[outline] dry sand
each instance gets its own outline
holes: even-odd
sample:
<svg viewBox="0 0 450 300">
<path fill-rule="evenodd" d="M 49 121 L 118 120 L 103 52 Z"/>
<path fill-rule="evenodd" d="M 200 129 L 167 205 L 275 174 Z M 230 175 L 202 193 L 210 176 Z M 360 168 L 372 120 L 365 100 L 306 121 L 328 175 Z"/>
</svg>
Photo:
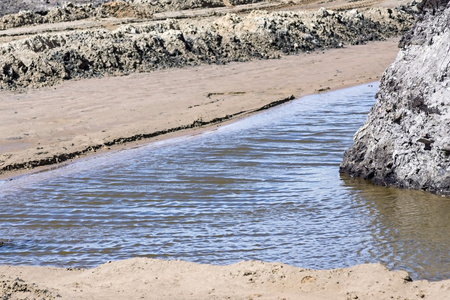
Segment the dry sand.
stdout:
<svg viewBox="0 0 450 300">
<path fill-rule="evenodd" d="M 142 258 L 136 258 L 104 264 L 94 269 L 81 270 L 35 267 L 0 267 L 0 295 L 5 299 L 197 299 L 343 299 L 450 299 L 450 280 L 439 282 L 411 281 L 405 271 L 390 271 L 378 264 L 360 265 L 344 269 L 322 270 L 311 270 L 298 268 L 278 263 L 271 263 L 248 261 L 226 266 L 203 265 L 180 261 L 171 261 Z"/>
<path fill-rule="evenodd" d="M 393 62 L 398 51 L 396 39 L 368 44 L 284 57 L 273 60 L 261 60 L 223 65 L 205 65 L 180 69 L 171 69 L 127 76 L 64 82 L 60 85 L 36 90 L 31 89 L 21 93 L 6 91 L 0 92 L 0 111 L 2 115 L 0 122 L 0 172 L 3 177 L 15 176 L 18 171 L 8 173 L 5 169 L 23 166 L 30 162 L 43 165 L 55 163 L 56 159 L 63 160 L 69 155 L 76 157 L 94 153 L 93 149 L 106 143 L 117 144 L 115 148 L 124 146 L 120 139 L 133 137 L 138 140 L 144 135 L 191 125 L 196 121 L 209 122 L 217 118 L 242 117 L 268 104 L 291 97 L 297 98 L 310 94 L 379 80 L 384 69 Z M 102 146 L 98 151 L 110 148 Z"/>
</svg>

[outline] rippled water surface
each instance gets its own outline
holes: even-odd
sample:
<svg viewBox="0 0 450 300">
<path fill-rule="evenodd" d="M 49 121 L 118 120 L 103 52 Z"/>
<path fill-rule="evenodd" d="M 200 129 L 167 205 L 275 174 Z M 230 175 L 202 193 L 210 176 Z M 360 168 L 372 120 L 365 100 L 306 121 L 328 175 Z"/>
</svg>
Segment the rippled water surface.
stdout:
<svg viewBox="0 0 450 300">
<path fill-rule="evenodd" d="M 0 182 L 0 237 L 5 243 L 0 249 L 0 264 L 50 265 L 68 267 L 91 267 L 107 261 L 139 256 L 185 260 L 204 263 L 227 264 L 250 259 L 281 262 L 308 268 L 334 268 L 379 261 L 392 269 L 404 269 L 412 273 L 412 278 L 441 279 L 450 277 L 450 200 L 421 192 L 405 191 L 375 187 L 363 181 L 339 176 L 338 169 L 344 150 L 351 145 L 353 134 L 364 121 L 368 111 L 373 104 L 377 86 L 366 85 L 325 94 L 307 97 L 204 134 L 152 144 L 144 147 L 85 160 L 57 170 Z"/>
</svg>

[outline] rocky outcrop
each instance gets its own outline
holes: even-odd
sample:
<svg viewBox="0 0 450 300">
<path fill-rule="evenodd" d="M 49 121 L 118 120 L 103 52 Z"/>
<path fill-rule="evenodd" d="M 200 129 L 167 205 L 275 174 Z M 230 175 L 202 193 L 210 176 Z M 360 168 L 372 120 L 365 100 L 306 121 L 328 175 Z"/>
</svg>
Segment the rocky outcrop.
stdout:
<svg viewBox="0 0 450 300">
<path fill-rule="evenodd" d="M 402 48 L 395 61 L 386 71 L 382 77 L 376 103 L 371 110 L 365 124 L 355 133 L 353 146 L 345 152 L 340 168 L 342 172 L 367 179 L 377 184 L 402 188 L 419 189 L 443 195 L 450 195 L 450 56 L 448 42 L 450 38 L 448 27 L 450 20 L 450 8 L 447 0 L 431 0 L 421 3 L 422 16 L 419 21 L 400 43 Z"/>
<path fill-rule="evenodd" d="M 246 61 L 251 59 L 276 58 L 283 54 L 294 54 L 299 52 L 330 47 L 341 47 L 345 44 L 357 44 L 391 37 L 410 28 L 414 18 L 410 11 L 404 8 L 392 9 L 377 8 L 360 11 L 338 12 L 322 9 L 317 12 L 274 12 L 256 11 L 244 16 L 232 14 L 209 20 L 172 20 L 124 25 L 113 31 L 103 30 L 90 30 L 51 34 L 42 34 L 0 46 L 0 89 L 13 89 L 51 85 L 65 79 L 99 77 L 109 74 L 119 75 L 134 72 L 145 72 L 157 69 L 203 64 L 222 64 L 234 61 Z"/>
</svg>

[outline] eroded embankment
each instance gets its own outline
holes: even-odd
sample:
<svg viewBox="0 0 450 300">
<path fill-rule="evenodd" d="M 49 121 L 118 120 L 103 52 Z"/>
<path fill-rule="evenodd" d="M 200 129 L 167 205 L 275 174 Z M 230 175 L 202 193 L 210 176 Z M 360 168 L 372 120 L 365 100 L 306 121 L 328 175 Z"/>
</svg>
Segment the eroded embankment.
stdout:
<svg viewBox="0 0 450 300">
<path fill-rule="evenodd" d="M 375 40 L 380 40 L 397 35 L 409 29 L 414 20 L 414 10 L 403 6 L 396 9 L 374 8 L 361 11 L 338 12 L 322 9 L 316 12 L 274 12 L 256 11 L 244 16 L 232 14 L 217 18 L 189 20 L 172 20 L 124 25 L 114 31 L 102 30 L 90 30 L 50 34 L 39 34 L 26 39 L 0 45 L 0 89 L 11 89 L 48 86 L 64 80 L 127 74 L 135 72 L 145 72 L 158 69 L 204 64 L 222 64 L 234 61 L 242 61 L 265 58 L 276 58 L 283 54 L 290 54 L 331 47 L 341 47 L 346 44 L 357 44 Z"/>
<path fill-rule="evenodd" d="M 342 172 L 368 179 L 377 184 L 403 188 L 420 189 L 443 195 L 450 195 L 450 59 L 448 47 L 450 33 L 447 29 L 450 22 L 450 11 L 448 0 L 442 1 L 424 1 L 420 7 L 423 14 L 420 20 L 401 42 L 402 49 L 396 60 L 383 75 L 377 101 L 371 110 L 366 122 L 354 136 L 354 144 L 345 154 L 341 167 Z"/>
</svg>

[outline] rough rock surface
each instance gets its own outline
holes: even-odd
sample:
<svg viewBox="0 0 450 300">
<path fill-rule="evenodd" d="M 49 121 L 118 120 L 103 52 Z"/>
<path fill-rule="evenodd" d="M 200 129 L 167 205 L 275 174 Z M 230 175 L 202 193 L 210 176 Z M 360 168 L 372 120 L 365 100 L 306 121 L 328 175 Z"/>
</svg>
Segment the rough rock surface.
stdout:
<svg viewBox="0 0 450 300">
<path fill-rule="evenodd" d="M 124 25 L 112 32 L 104 29 L 35 35 L 29 38 L 0 45 L 0 89 L 13 89 L 51 85 L 66 79 L 100 77 L 109 74 L 119 75 L 135 72 L 144 72 L 162 68 L 180 67 L 205 63 L 221 64 L 233 61 L 242 61 L 265 58 L 275 58 L 283 54 L 294 54 L 299 52 L 330 47 L 341 47 L 345 44 L 357 44 L 375 40 L 380 40 L 397 35 L 409 29 L 414 20 L 413 13 L 404 7 L 394 9 L 376 8 L 359 11 L 338 12 L 322 9 L 316 12 L 274 12 L 256 11 L 244 16 L 231 14 L 206 20 L 171 20 Z"/>
<path fill-rule="evenodd" d="M 383 75 L 376 103 L 371 110 L 366 122 L 354 135 L 354 145 L 346 151 L 340 168 L 342 172 L 368 179 L 376 184 L 429 191 L 436 194 L 450 195 L 450 59 L 448 43 L 450 36 L 448 25 L 450 21 L 450 6 L 447 0 L 433 0 L 421 2 L 422 15 L 421 19 L 403 39 L 400 44 L 402 48 L 394 64 L 389 67 Z"/>
</svg>

